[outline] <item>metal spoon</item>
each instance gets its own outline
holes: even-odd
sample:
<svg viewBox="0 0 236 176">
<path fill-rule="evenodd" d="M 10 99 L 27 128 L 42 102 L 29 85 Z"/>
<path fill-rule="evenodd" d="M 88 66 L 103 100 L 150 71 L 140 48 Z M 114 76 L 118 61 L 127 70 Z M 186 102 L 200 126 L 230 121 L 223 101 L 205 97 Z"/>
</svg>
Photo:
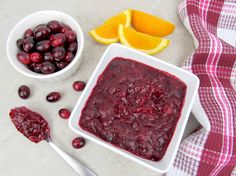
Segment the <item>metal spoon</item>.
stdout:
<svg viewBox="0 0 236 176">
<path fill-rule="evenodd" d="M 96 174 L 94 173 L 87 167 L 78 160 L 77 160 L 65 152 L 53 143 L 53 142 L 49 135 L 48 138 L 46 140 L 51 147 L 68 163 L 80 176 L 96 176 Z"/>
</svg>

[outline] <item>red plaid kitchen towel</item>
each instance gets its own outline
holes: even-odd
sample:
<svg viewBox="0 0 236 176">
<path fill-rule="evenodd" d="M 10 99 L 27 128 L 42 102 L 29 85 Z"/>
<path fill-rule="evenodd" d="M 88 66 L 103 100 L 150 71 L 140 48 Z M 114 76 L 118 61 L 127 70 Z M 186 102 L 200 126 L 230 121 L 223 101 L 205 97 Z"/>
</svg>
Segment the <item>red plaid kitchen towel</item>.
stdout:
<svg viewBox="0 0 236 176">
<path fill-rule="evenodd" d="M 175 175 L 186 176 L 205 175 L 203 176 L 216 175 L 220 175 L 225 176 L 236 175 L 236 0 L 183 0 L 179 6 L 179 11 L 181 19 L 188 30 L 192 34 L 196 48 L 195 52 L 185 61 L 183 68 L 192 72 L 198 76 L 200 80 L 200 87 L 198 91 L 198 95 L 194 104 L 192 111 L 203 127 L 203 128 L 192 134 L 182 142 L 179 149 L 173 165 L 166 175 L 170 176 Z"/>
</svg>

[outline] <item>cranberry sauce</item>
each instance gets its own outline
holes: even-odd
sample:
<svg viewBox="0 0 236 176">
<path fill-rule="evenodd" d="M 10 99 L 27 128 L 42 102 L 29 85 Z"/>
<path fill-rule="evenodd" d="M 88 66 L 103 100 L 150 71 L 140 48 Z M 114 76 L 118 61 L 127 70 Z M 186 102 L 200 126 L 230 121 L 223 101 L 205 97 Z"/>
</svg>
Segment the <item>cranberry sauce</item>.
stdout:
<svg viewBox="0 0 236 176">
<path fill-rule="evenodd" d="M 79 123 L 81 128 L 114 145 L 141 157 L 155 161 L 162 159 L 167 149 L 169 143 L 171 139 L 177 123 L 180 116 L 186 93 L 186 85 L 180 80 L 174 76 L 141 63 L 127 59 L 117 57 L 110 62 L 104 71 L 99 77 L 96 85 L 87 101 L 85 106 L 82 111 Z"/>
<path fill-rule="evenodd" d="M 20 132 L 30 140 L 33 142 L 37 143 L 41 141 L 41 140 L 45 140 L 49 135 L 50 131 L 47 121 L 39 114 L 30 110 L 25 107 L 17 107 L 19 108 L 12 109 L 9 115 L 10 115 L 10 117 L 17 130 Z"/>
</svg>

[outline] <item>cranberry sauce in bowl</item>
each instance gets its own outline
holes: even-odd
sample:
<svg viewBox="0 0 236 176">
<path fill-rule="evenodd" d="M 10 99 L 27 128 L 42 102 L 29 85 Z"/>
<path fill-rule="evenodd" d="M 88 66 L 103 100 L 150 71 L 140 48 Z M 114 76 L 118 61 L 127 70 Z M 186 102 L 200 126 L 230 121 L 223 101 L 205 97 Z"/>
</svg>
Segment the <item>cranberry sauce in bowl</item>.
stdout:
<svg viewBox="0 0 236 176">
<path fill-rule="evenodd" d="M 87 131 L 104 140 L 116 146 L 143 158 L 155 161 L 158 161 L 162 159 L 166 151 L 175 130 L 176 125 L 180 117 L 186 93 L 186 84 L 176 77 L 168 73 L 129 59 L 121 58 L 116 57 L 107 66 L 103 72 L 99 77 L 96 84 L 91 93 L 81 113 L 79 125 L 83 130 Z"/>
<path fill-rule="evenodd" d="M 39 114 L 30 110 L 25 107 L 17 107 L 19 108 L 12 109 L 9 114 L 11 119 L 17 130 L 23 134 L 26 137 L 33 142 L 37 143 L 41 141 L 41 140 L 45 140 L 49 135 L 50 133 L 50 129 L 46 120 Z"/>
</svg>

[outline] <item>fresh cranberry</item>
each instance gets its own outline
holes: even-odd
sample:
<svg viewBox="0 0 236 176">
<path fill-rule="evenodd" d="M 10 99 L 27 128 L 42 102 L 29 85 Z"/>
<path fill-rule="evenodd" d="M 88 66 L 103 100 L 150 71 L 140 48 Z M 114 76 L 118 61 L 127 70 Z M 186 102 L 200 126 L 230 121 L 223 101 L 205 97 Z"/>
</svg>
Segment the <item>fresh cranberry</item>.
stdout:
<svg viewBox="0 0 236 176">
<path fill-rule="evenodd" d="M 71 43 L 75 41 L 76 37 L 76 35 L 73 31 L 69 30 L 70 31 L 66 31 L 65 34 L 67 43 Z"/>
<path fill-rule="evenodd" d="M 30 54 L 30 57 L 31 61 L 37 63 L 42 62 L 43 58 L 41 54 L 38 52 L 34 52 Z"/>
<path fill-rule="evenodd" d="M 59 100 L 61 96 L 59 92 L 53 92 L 49 93 L 46 97 L 46 100 L 49 102 L 55 102 Z"/>
<path fill-rule="evenodd" d="M 23 51 L 21 51 L 17 53 L 17 57 L 18 59 L 21 63 L 26 65 L 31 63 L 31 62 L 29 54 Z"/>
<path fill-rule="evenodd" d="M 27 29 L 24 33 L 24 38 L 33 37 L 34 34 L 32 29 Z"/>
<path fill-rule="evenodd" d="M 44 62 L 42 63 L 41 72 L 44 74 L 49 74 L 54 72 L 56 68 L 55 69 L 55 65 L 53 63 L 46 61 L 48 62 Z"/>
<path fill-rule="evenodd" d="M 71 113 L 68 109 L 64 108 L 60 109 L 58 113 L 60 117 L 64 119 L 68 119 L 69 118 Z"/>
<path fill-rule="evenodd" d="M 33 69 L 33 71 L 37 73 L 41 73 L 42 67 L 42 63 L 35 63 Z"/>
<path fill-rule="evenodd" d="M 54 37 L 54 34 L 52 34 L 49 36 L 49 40 L 52 41 Z"/>
<path fill-rule="evenodd" d="M 80 137 L 75 137 L 77 138 L 74 138 L 72 142 L 72 146 L 77 149 L 82 148 L 85 144 L 86 142 L 84 138 Z"/>
<path fill-rule="evenodd" d="M 34 46 L 34 42 L 35 44 L 34 39 L 33 37 L 29 37 L 25 39 L 24 38 L 23 45 L 23 49 L 27 52 L 31 50 Z"/>
<path fill-rule="evenodd" d="M 45 54 L 44 52 L 43 58 L 46 63 L 46 61 L 53 62 L 54 62 L 54 60 L 52 56 L 51 52 L 46 52 Z"/>
<path fill-rule="evenodd" d="M 23 134 L 26 137 L 33 142 L 37 143 L 43 140 L 47 139 L 50 134 L 50 129 L 46 120 L 39 114 L 30 110 L 25 107 L 18 107 L 14 109 L 11 109 L 10 113 L 9 113 L 11 120 L 15 126 L 17 130 Z"/>
<path fill-rule="evenodd" d="M 43 40 L 48 38 L 51 32 L 50 28 L 49 28 L 46 26 L 40 26 L 36 28 L 35 28 L 34 32 L 34 36 L 36 40 Z"/>
<path fill-rule="evenodd" d="M 53 58 L 57 61 L 59 61 L 63 60 L 63 59 L 65 55 L 65 49 L 62 47 L 57 47 L 53 49 L 52 54 Z"/>
<path fill-rule="evenodd" d="M 42 52 L 46 52 L 50 49 L 51 45 L 51 41 L 49 40 L 45 40 L 41 41 L 40 40 L 37 44 L 36 42 L 35 48 L 37 51 Z"/>
<path fill-rule="evenodd" d="M 49 27 L 53 33 L 59 33 L 61 30 L 61 26 L 59 22 L 55 20 L 51 20 L 53 21 L 48 22 L 47 27 Z"/>
<path fill-rule="evenodd" d="M 59 61 L 61 62 L 56 62 L 56 65 L 59 70 L 63 69 L 64 68 L 69 64 L 63 61 Z"/>
<path fill-rule="evenodd" d="M 80 81 L 75 81 L 73 84 L 73 89 L 76 91 L 81 91 L 85 88 L 86 84 L 84 82 Z"/>
<path fill-rule="evenodd" d="M 70 52 L 67 52 L 65 56 L 64 60 L 69 63 L 74 59 L 74 54 Z"/>
<path fill-rule="evenodd" d="M 18 39 L 16 42 L 17 45 L 20 50 L 24 49 L 23 48 L 23 41 L 25 40 L 21 39 Z"/>
<path fill-rule="evenodd" d="M 23 85 L 18 88 L 18 93 L 19 97 L 23 98 L 21 99 L 25 99 L 29 98 L 30 94 L 30 92 L 31 92 L 29 87 L 25 85 Z"/>
<path fill-rule="evenodd" d="M 71 52 L 75 54 L 77 50 L 77 43 L 75 42 L 71 43 L 70 43 L 67 50 L 70 52 Z"/>
<path fill-rule="evenodd" d="M 67 31 L 71 30 L 71 29 L 68 25 L 64 24 L 61 24 L 61 32 L 64 33 Z"/>
<path fill-rule="evenodd" d="M 55 34 L 53 37 L 52 42 L 52 46 L 55 47 L 63 46 L 64 42 L 65 44 L 66 38 L 65 34 L 61 33 L 57 33 L 59 34 Z"/>
</svg>

